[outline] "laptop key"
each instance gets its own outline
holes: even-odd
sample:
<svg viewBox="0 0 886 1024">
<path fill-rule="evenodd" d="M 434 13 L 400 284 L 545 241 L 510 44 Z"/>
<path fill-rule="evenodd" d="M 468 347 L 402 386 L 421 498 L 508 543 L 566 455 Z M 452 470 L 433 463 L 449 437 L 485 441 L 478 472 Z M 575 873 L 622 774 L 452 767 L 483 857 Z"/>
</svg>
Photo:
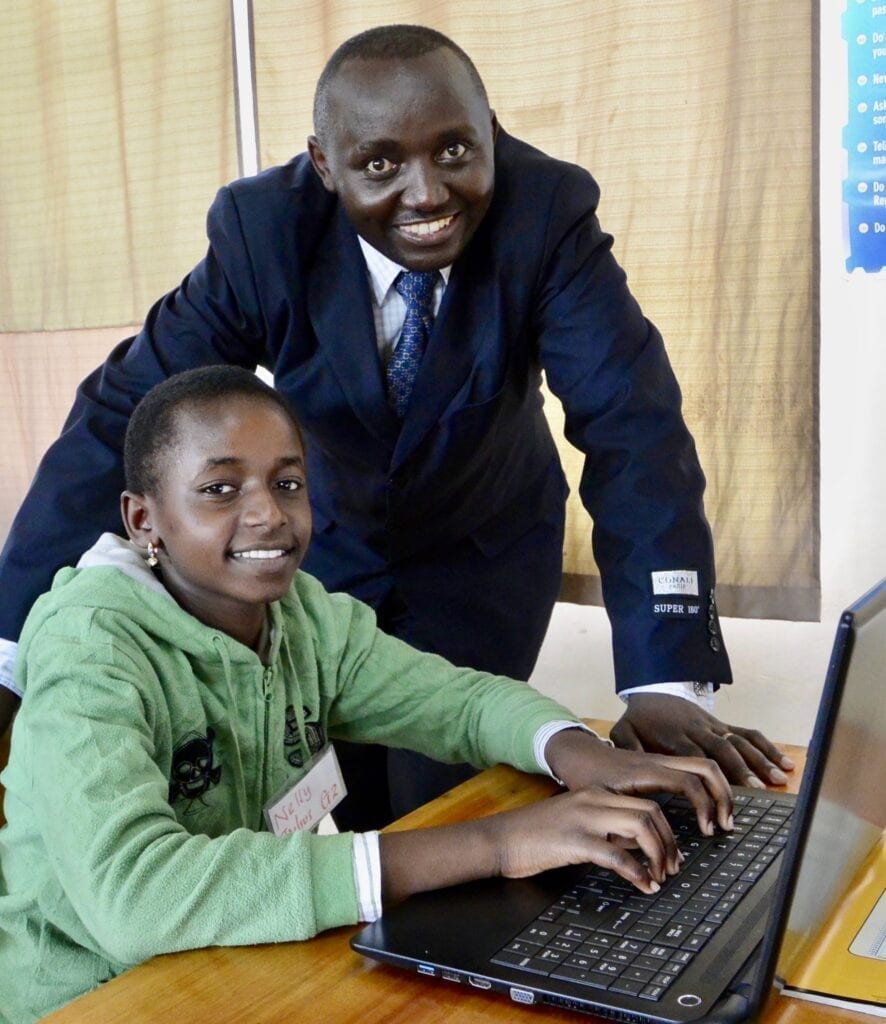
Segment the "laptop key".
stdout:
<svg viewBox="0 0 886 1024">
<path fill-rule="evenodd" d="M 490 958 L 492 963 L 508 966 L 523 968 L 532 958 L 523 953 L 515 952 L 508 950 L 503 950 Z"/>
<path fill-rule="evenodd" d="M 536 959 L 547 962 L 559 963 L 566 959 L 569 953 L 549 946 L 540 951 L 537 955 Z"/>
<path fill-rule="evenodd" d="M 521 969 L 529 972 L 547 975 L 559 964 L 555 961 L 547 960 L 540 957 L 534 957 L 520 965 Z"/>
<path fill-rule="evenodd" d="M 646 984 L 654 980 L 656 976 L 655 972 L 647 968 L 636 966 L 636 962 L 624 971 L 621 977 Z M 659 975 L 664 976 L 663 972 L 658 971 Z"/>
<path fill-rule="evenodd" d="M 685 963 L 681 963 L 674 961 L 670 961 L 666 963 L 660 964 L 657 970 L 660 973 L 671 975 L 675 977 L 681 973 L 687 965 Z"/>
<path fill-rule="evenodd" d="M 620 974 L 622 970 L 622 965 L 610 963 L 604 960 L 598 963 L 595 968 L 596 971 L 602 974 L 610 976 L 615 976 Z"/>
<path fill-rule="evenodd" d="M 606 991 L 610 983 L 611 979 L 594 972 L 564 965 L 560 965 L 550 972 L 550 978 L 564 980 Z"/>
<path fill-rule="evenodd" d="M 584 943 L 577 947 L 575 954 L 589 958 L 594 961 L 601 959 L 608 951 L 609 947 L 592 942 L 590 943 Z"/>
<path fill-rule="evenodd" d="M 642 982 L 620 977 L 611 984 L 608 991 L 619 994 L 632 995 L 639 995 L 645 986 Z"/>
<path fill-rule="evenodd" d="M 564 961 L 565 965 L 574 968 L 586 971 L 593 969 L 600 959 L 596 957 L 591 957 L 581 954 L 574 954 Z"/>
<path fill-rule="evenodd" d="M 670 946 L 678 948 L 682 946 L 685 940 L 689 937 L 691 930 L 689 926 L 676 923 L 672 923 L 660 931 L 655 940 L 660 945 Z"/>
<path fill-rule="evenodd" d="M 640 998 L 656 1001 L 660 999 L 666 993 L 666 987 L 652 983 L 644 988 L 639 994 Z"/>
<path fill-rule="evenodd" d="M 531 942 L 543 945 L 557 934 L 559 930 L 555 925 L 547 924 L 540 925 L 534 924 L 527 928 L 516 937 L 518 941 Z"/>
<path fill-rule="evenodd" d="M 611 900 L 598 899 L 584 904 L 576 910 L 567 911 L 564 917 L 567 921 L 589 928 L 596 929 L 601 928 L 617 915 L 619 905 Z"/>
<path fill-rule="evenodd" d="M 562 950 L 567 952 L 571 952 L 579 945 L 578 940 L 565 939 L 558 936 L 551 940 L 548 945 L 551 948 Z"/>
<path fill-rule="evenodd" d="M 646 950 L 646 955 L 655 959 L 666 960 L 672 959 L 673 955 L 673 950 L 668 947 L 660 945 L 652 945 Z"/>
<path fill-rule="evenodd" d="M 645 943 L 636 941 L 626 938 L 617 942 L 613 948 L 616 950 L 635 955 L 642 953 L 645 948 Z"/>
<path fill-rule="evenodd" d="M 637 957 L 631 967 L 633 969 L 640 969 L 647 970 L 653 973 L 663 970 L 665 962 L 663 960 L 643 954 Z"/>
<path fill-rule="evenodd" d="M 514 940 L 505 947 L 503 951 L 526 956 L 533 956 L 542 948 L 538 943 L 531 943 L 519 940 Z"/>
<path fill-rule="evenodd" d="M 606 923 L 600 925 L 600 930 L 616 935 L 623 935 L 639 920 L 640 916 L 637 912 L 627 911 L 621 911 Z"/>
<path fill-rule="evenodd" d="M 603 959 L 604 961 L 622 966 L 622 967 L 632 962 L 634 958 L 634 954 L 614 949 L 610 949 Z"/>
</svg>

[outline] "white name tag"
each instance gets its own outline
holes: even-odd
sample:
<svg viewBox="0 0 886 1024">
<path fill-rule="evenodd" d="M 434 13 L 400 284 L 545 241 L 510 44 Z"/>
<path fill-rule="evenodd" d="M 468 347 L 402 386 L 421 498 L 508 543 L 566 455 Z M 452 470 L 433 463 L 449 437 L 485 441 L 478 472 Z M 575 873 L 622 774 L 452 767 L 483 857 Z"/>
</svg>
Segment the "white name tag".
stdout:
<svg viewBox="0 0 886 1024">
<path fill-rule="evenodd" d="M 343 799 L 347 792 L 334 748 L 330 743 L 307 763 L 305 772 L 299 780 L 287 786 L 264 807 L 265 820 L 269 831 L 278 836 L 284 836 L 296 831 L 311 830 Z"/>
<path fill-rule="evenodd" d="M 699 592 L 697 570 L 668 570 L 668 571 L 651 572 L 653 595 L 687 595 L 698 596 Z"/>
</svg>

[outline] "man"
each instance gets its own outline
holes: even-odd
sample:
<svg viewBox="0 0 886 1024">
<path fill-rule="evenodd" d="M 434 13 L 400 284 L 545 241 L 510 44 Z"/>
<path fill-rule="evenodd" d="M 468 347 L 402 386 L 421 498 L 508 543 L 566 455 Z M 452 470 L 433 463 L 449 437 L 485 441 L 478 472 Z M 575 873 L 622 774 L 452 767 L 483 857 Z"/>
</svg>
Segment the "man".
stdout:
<svg viewBox="0 0 886 1024">
<path fill-rule="evenodd" d="M 532 670 L 559 587 L 566 485 L 542 408 L 540 370 L 566 410 L 566 437 L 587 455 L 580 493 L 595 522 L 594 545 L 612 626 L 617 688 L 632 695 L 613 736 L 624 746 L 715 757 L 732 781 L 783 781 L 788 762 L 760 733 L 726 726 L 704 708 L 713 688 L 731 680 L 716 613 L 712 545 L 702 506 L 704 479 L 680 411 L 680 394 L 658 333 L 641 315 L 595 216 L 598 188 L 587 172 L 543 155 L 500 130 L 475 67 L 455 43 L 427 28 L 388 25 L 356 36 L 336 50 L 319 80 L 307 155 L 220 190 L 208 217 L 209 253 L 179 287 L 154 305 L 140 334 L 122 343 L 81 387 L 63 435 L 45 457 L 0 560 L 0 587 L 6 596 L 0 635 L 13 640 L 32 600 L 49 585 L 53 569 L 76 560 L 102 530 L 119 528 L 120 448 L 131 407 L 157 380 L 192 366 L 221 362 L 268 367 L 305 426 L 316 534 L 304 566 L 333 590 L 345 590 L 376 607 L 382 628 L 456 663 L 525 679 Z M 338 824 L 358 828 L 376 827 L 390 817 L 383 751 L 345 751 L 345 776 L 353 797 Z M 393 813 L 402 813 L 467 774 L 399 751 L 389 765 Z"/>
</svg>

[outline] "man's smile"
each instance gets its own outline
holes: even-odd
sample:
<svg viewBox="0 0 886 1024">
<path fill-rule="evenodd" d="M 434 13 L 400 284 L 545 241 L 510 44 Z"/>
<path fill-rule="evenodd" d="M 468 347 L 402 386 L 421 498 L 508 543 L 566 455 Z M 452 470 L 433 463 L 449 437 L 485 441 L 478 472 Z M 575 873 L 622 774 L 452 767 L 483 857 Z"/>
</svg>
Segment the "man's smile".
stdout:
<svg viewBox="0 0 886 1024">
<path fill-rule="evenodd" d="M 434 240 L 449 228 L 456 219 L 457 214 L 452 214 L 431 220 L 417 220 L 397 225 L 398 229 L 410 238 Z"/>
</svg>

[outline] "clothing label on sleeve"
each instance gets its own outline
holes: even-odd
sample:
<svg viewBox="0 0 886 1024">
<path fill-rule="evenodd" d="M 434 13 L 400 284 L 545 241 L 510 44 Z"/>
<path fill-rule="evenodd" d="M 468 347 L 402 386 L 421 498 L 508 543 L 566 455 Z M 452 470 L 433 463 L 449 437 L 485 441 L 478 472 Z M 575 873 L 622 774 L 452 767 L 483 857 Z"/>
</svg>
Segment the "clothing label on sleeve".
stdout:
<svg viewBox="0 0 886 1024">
<path fill-rule="evenodd" d="M 306 771 L 296 782 L 290 783 L 264 806 L 264 817 L 269 831 L 278 836 L 284 836 L 296 831 L 313 830 L 318 826 L 323 817 L 342 801 L 347 792 L 333 745 L 328 744 L 305 765 Z"/>
<path fill-rule="evenodd" d="M 699 596 L 698 571 L 689 569 L 676 569 L 663 571 L 652 571 L 651 576 L 653 595 L 674 595 Z"/>
<path fill-rule="evenodd" d="M 677 598 L 655 600 L 652 607 L 653 615 L 659 618 L 670 619 L 676 618 L 687 619 L 701 619 L 701 603 Z"/>
</svg>

